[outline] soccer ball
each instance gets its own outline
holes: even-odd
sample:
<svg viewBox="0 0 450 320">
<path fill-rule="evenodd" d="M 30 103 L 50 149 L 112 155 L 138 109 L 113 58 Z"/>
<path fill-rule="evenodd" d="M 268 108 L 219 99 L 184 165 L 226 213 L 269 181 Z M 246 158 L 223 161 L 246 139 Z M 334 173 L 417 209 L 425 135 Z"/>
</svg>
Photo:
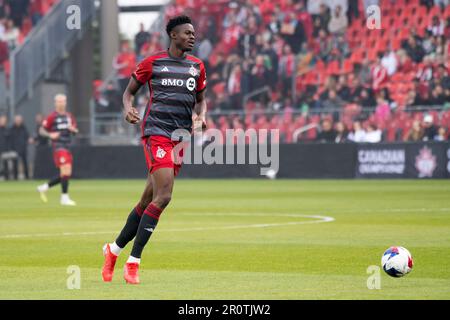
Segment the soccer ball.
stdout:
<svg viewBox="0 0 450 320">
<path fill-rule="evenodd" d="M 266 173 L 266 177 L 270 179 L 271 180 L 272 180 L 276 179 L 277 175 L 277 171 L 276 171 L 272 169 L 268 170 Z"/>
<path fill-rule="evenodd" d="M 381 261 L 383 269 L 389 276 L 396 277 L 402 277 L 412 271 L 413 265 L 413 261 L 412 257 L 410 253 L 406 248 L 402 247 L 397 247 L 393 246 L 395 247 L 391 247 L 385 251 L 382 257 L 382 261 Z"/>
</svg>

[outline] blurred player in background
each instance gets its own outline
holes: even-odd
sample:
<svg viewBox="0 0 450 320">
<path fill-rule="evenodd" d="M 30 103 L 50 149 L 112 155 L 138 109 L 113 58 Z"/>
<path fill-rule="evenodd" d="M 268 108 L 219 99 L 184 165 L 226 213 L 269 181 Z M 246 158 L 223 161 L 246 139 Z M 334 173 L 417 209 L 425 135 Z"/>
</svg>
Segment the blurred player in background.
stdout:
<svg viewBox="0 0 450 320">
<path fill-rule="evenodd" d="M 127 121 L 132 124 L 138 124 L 141 120 L 137 110 L 133 106 L 133 100 L 140 87 L 148 83 L 152 96 L 142 121 L 142 141 L 149 171 L 149 175 L 147 185 L 139 203 L 131 212 L 125 225 L 115 242 L 106 244 L 103 250 L 105 260 L 102 272 L 103 279 L 106 283 L 112 280 L 115 265 L 117 257 L 126 245 L 135 238 L 133 248 L 125 266 L 124 277 L 127 283 L 136 284 L 140 282 L 138 272 L 142 251 L 149 240 L 157 225 L 161 214 L 170 202 L 175 178 L 181 167 L 182 150 L 179 154 L 174 154 L 176 146 L 181 142 L 173 136 L 174 131 L 181 128 L 191 133 L 193 124 L 196 131 L 206 127 L 206 102 L 205 98 L 206 80 L 206 74 L 203 62 L 199 59 L 185 53 L 193 50 L 195 42 L 195 32 L 189 17 L 180 16 L 170 20 L 166 28 L 170 41 L 169 49 L 148 57 L 140 63 L 133 75 L 123 96 L 124 109 Z"/>
<path fill-rule="evenodd" d="M 70 145 L 72 141 L 72 136 L 78 133 L 77 125 L 74 116 L 66 111 L 67 103 L 67 97 L 63 94 L 59 94 L 55 96 L 55 111 L 48 116 L 44 121 L 40 130 L 40 134 L 51 139 L 53 150 L 53 156 L 56 167 L 59 169 L 59 176 L 54 178 L 47 183 L 39 186 L 37 189 L 43 201 L 48 202 L 46 192 L 51 188 L 61 183 L 62 194 L 60 203 L 64 206 L 74 206 L 77 204 L 72 200 L 71 200 L 68 193 L 69 187 L 69 180 L 72 174 L 72 168 L 73 158 L 70 149 Z"/>
</svg>

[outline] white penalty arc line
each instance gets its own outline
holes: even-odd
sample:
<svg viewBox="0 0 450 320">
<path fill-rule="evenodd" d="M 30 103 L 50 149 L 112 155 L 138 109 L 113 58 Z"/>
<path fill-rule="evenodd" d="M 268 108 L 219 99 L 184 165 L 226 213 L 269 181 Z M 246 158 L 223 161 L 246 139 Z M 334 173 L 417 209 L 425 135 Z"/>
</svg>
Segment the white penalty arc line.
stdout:
<svg viewBox="0 0 450 320">
<path fill-rule="evenodd" d="M 177 229 L 162 229 L 157 232 L 183 232 L 200 231 L 223 230 L 243 229 L 252 228 L 264 228 L 286 226 L 309 224 L 315 224 L 336 221 L 333 217 L 314 215 L 283 214 L 234 214 L 224 213 L 219 215 L 225 216 L 273 216 L 294 217 L 299 218 L 316 219 L 309 221 L 297 221 L 282 223 L 251 224 L 224 226 L 198 227 Z M 95 231 L 93 232 L 75 232 L 53 233 L 22 234 L 0 235 L 0 239 L 18 239 L 22 238 L 53 237 L 80 236 L 87 236 L 109 234 L 114 234 L 119 231 Z M 203 214 L 205 216 L 220 216 L 217 214 Z M 202 214 L 182 214 L 185 215 L 190 215 L 201 216 Z"/>
</svg>

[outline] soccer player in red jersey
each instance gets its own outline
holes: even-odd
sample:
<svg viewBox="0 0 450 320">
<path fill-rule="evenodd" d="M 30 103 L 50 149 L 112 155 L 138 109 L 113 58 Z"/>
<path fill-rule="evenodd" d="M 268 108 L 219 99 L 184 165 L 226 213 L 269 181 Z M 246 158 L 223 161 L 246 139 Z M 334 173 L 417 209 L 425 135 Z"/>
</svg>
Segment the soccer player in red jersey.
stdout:
<svg viewBox="0 0 450 320">
<path fill-rule="evenodd" d="M 67 101 L 67 97 L 62 94 L 55 95 L 55 111 L 48 116 L 40 129 L 40 134 L 49 138 L 52 140 L 53 154 L 54 161 L 56 166 L 60 172 L 59 176 L 51 180 L 47 183 L 39 186 L 37 189 L 43 201 L 48 202 L 46 192 L 51 188 L 61 183 L 62 192 L 60 204 L 66 206 L 74 206 L 77 204 L 72 200 L 70 198 L 68 192 L 69 184 L 69 180 L 72 174 L 72 168 L 73 158 L 70 149 L 70 145 L 72 141 L 72 136 L 78 133 L 77 124 L 72 114 L 66 111 Z"/>
<path fill-rule="evenodd" d="M 131 253 L 125 265 L 124 276 L 126 282 L 132 284 L 139 284 L 139 278 L 138 271 L 143 249 L 149 240 L 157 225 L 162 212 L 170 202 L 175 178 L 181 167 L 182 152 L 174 152 L 180 148 L 175 148 L 181 141 L 172 135 L 178 129 L 183 129 L 189 131 L 206 129 L 205 113 L 207 109 L 205 97 L 206 81 L 206 74 L 203 62 L 194 56 L 186 54 L 194 49 L 195 39 L 195 32 L 190 18 L 186 16 L 181 16 L 171 19 L 168 23 L 166 29 L 170 39 L 170 45 L 168 50 L 150 56 L 141 62 L 134 73 L 123 96 L 124 109 L 127 121 L 132 124 L 142 123 L 142 138 L 149 174 L 146 187 L 138 204 L 131 212 L 124 227 L 115 242 L 105 244 L 103 251 L 105 259 L 102 271 L 103 281 L 108 282 L 112 280 L 116 259 L 122 250 L 131 240 L 135 239 Z M 133 105 L 133 98 L 141 87 L 146 84 L 150 87 L 151 98 L 142 121 Z"/>
</svg>

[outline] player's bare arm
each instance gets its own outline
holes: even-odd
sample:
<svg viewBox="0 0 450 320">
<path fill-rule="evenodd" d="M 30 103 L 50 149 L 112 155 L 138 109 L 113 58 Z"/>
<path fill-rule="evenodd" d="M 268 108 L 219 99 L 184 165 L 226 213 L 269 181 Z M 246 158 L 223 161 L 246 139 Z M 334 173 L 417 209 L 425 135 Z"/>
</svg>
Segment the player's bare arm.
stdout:
<svg viewBox="0 0 450 320">
<path fill-rule="evenodd" d="M 48 132 L 45 128 L 41 126 L 39 130 L 40 135 L 44 136 L 45 137 L 52 139 L 50 140 L 55 140 L 59 138 L 60 137 L 60 133 L 58 132 Z"/>
<path fill-rule="evenodd" d="M 134 98 L 137 92 L 138 92 L 142 85 L 137 81 L 133 78 L 131 78 L 129 83 L 123 95 L 123 101 L 125 117 L 126 121 L 132 124 L 136 124 L 140 122 L 140 118 L 137 109 L 133 107 Z"/>
<path fill-rule="evenodd" d="M 72 125 L 70 126 L 69 126 L 68 130 L 72 133 L 74 134 L 78 134 L 79 132 L 78 128 Z"/>
<path fill-rule="evenodd" d="M 206 97 L 206 89 L 196 94 L 196 103 L 194 109 L 194 115 L 193 119 L 194 123 L 194 132 L 204 130 L 206 129 L 206 114 L 207 110 Z"/>
</svg>

